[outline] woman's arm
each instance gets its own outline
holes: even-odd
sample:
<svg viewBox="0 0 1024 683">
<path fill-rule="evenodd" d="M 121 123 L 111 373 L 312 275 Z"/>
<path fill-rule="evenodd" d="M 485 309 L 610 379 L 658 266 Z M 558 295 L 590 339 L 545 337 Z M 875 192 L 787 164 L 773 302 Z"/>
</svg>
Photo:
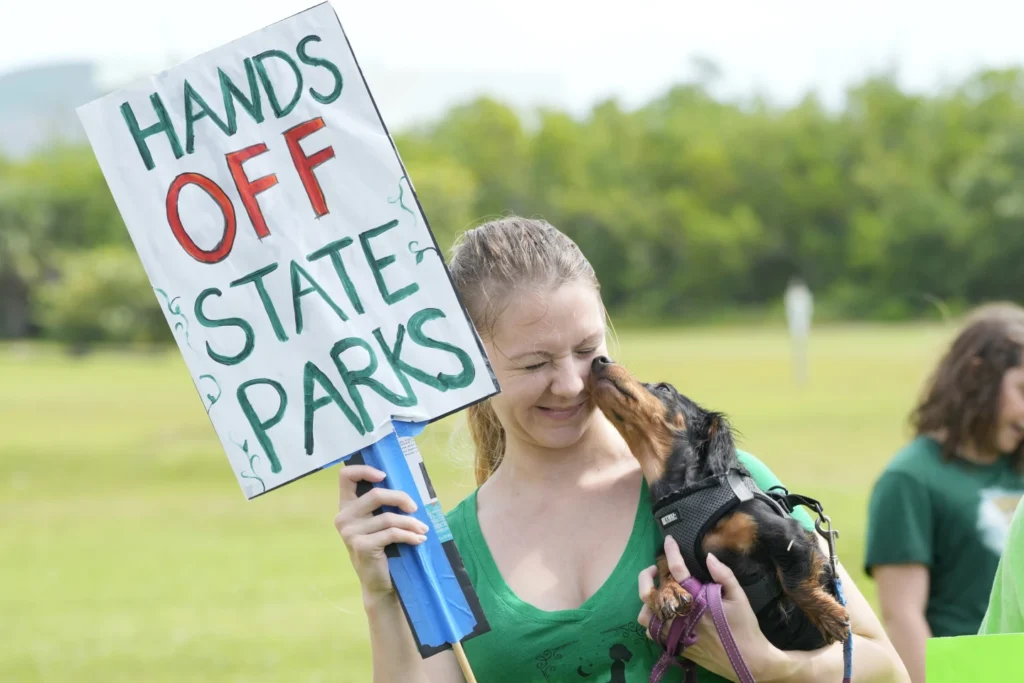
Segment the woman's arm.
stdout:
<svg viewBox="0 0 1024 683">
<path fill-rule="evenodd" d="M 842 680 L 844 666 L 842 643 L 813 651 L 783 651 L 774 647 L 763 634 L 745 593 L 731 570 L 709 554 L 707 565 L 713 579 L 722 586 L 723 608 L 739 649 L 755 680 L 766 683 L 817 683 Z M 841 564 L 838 568 L 854 633 L 852 679 L 856 683 L 911 683 L 907 671 L 870 607 Z M 738 680 L 709 614 L 697 623 L 697 642 L 687 650 L 687 657 L 699 665 L 734 682 Z M 690 576 L 678 547 L 671 537 L 666 537 L 665 550 L 670 572 L 680 583 Z M 640 594 L 643 599 L 652 584 L 657 571 L 653 568 L 640 575 Z M 641 611 L 638 621 L 646 627 L 650 624 L 650 613 L 646 604 Z"/>
<path fill-rule="evenodd" d="M 887 633 L 906 666 L 914 683 L 925 683 L 925 664 L 926 642 L 932 635 L 925 615 L 929 590 L 930 576 L 928 568 L 919 564 L 881 565 L 874 567 L 873 574 L 877 586 L 882 618 Z"/>
<path fill-rule="evenodd" d="M 373 677 L 374 683 L 464 683 L 465 679 L 453 652 L 445 651 L 424 660 L 420 655 L 396 593 L 381 595 L 364 595 L 364 606 L 369 622 Z"/>
<path fill-rule="evenodd" d="M 373 683 L 465 683 L 453 652 L 443 652 L 424 660 L 420 655 L 397 594 L 392 585 L 384 548 L 391 543 L 419 544 L 425 540 L 426 526 L 411 516 L 394 513 L 373 514 L 381 506 L 392 506 L 411 513 L 417 506 L 405 492 L 376 487 L 360 497 L 355 493 L 359 481 L 379 482 L 386 476 L 382 471 L 363 465 L 345 465 L 339 473 L 339 511 L 334 520 L 335 527 L 345 544 L 362 588 L 364 608 L 368 619 L 372 657 Z"/>
<path fill-rule="evenodd" d="M 853 646 L 852 681 L 857 683 L 878 682 L 894 682 L 907 683 L 912 680 L 899 654 L 888 638 L 882 625 L 866 600 L 842 565 L 837 563 L 838 570 L 854 636 Z M 843 645 L 839 643 L 816 651 L 800 652 L 789 651 L 780 653 L 781 670 L 784 674 L 773 679 L 790 683 L 817 683 L 821 681 L 841 681 L 843 673 Z M 824 539 L 818 539 L 827 556 L 828 551 Z"/>
</svg>

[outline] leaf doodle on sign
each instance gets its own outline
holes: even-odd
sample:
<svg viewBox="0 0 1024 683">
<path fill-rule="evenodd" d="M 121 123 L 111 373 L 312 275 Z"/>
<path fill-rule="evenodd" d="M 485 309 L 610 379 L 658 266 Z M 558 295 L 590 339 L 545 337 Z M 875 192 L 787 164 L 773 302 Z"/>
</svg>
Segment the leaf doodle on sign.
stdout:
<svg viewBox="0 0 1024 683">
<path fill-rule="evenodd" d="M 173 329 L 177 331 L 184 331 L 186 343 L 191 350 L 192 348 L 189 336 L 189 322 L 187 317 L 181 313 L 180 305 L 175 304 L 181 296 L 177 296 L 171 299 L 165 291 L 155 287 L 156 292 L 163 296 L 168 311 L 173 315 L 181 318 L 184 322 L 175 322 Z"/>
<path fill-rule="evenodd" d="M 416 255 L 416 263 L 417 265 L 421 263 L 424 257 L 425 252 L 431 251 L 435 252 L 440 259 L 440 255 L 436 247 L 432 246 L 417 250 L 418 241 L 413 240 L 408 245 L 409 250 Z"/>
<path fill-rule="evenodd" d="M 209 400 L 209 404 L 206 409 L 208 415 L 213 406 L 220 398 L 222 394 L 222 390 L 216 378 L 209 374 L 204 374 L 199 376 L 200 380 L 207 378 L 213 382 L 217 390 L 216 396 L 208 392 L 205 398 Z"/>
<path fill-rule="evenodd" d="M 388 203 L 393 204 L 398 203 L 402 209 L 412 215 L 414 220 L 414 225 L 417 223 L 416 214 L 408 207 L 404 203 L 404 189 L 401 182 L 404 180 L 408 182 L 407 176 L 403 175 L 399 180 L 399 194 L 397 198 L 388 198 Z"/>
<path fill-rule="evenodd" d="M 266 489 L 265 483 L 259 475 L 255 473 L 254 463 L 260 458 L 259 454 L 254 453 L 250 454 L 247 439 L 240 444 L 229 433 L 229 439 L 245 453 L 249 464 L 249 470 L 240 471 L 240 476 L 245 479 L 251 479 L 259 482 L 262 488 L 260 493 L 265 493 Z"/>
</svg>

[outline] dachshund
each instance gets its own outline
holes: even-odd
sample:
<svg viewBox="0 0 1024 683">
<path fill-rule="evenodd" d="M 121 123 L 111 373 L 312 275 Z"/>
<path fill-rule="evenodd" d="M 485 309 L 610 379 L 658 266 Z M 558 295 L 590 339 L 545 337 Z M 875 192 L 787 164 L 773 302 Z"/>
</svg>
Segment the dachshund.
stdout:
<svg viewBox="0 0 1024 683">
<path fill-rule="evenodd" d="M 668 383 L 649 384 L 638 381 L 623 366 L 601 356 L 591 363 L 591 399 L 621 434 L 640 465 L 650 491 L 656 519 L 678 541 L 691 573 L 704 583 L 711 582 L 705 559 L 709 552 L 732 569 L 747 594 L 765 637 L 782 650 L 813 650 L 847 638 L 850 617 L 835 591 L 832 566 L 812 532 L 805 529 L 771 496 L 759 490 L 738 458 L 732 429 L 723 413 L 706 410 Z M 673 617 L 687 615 L 693 598 L 671 575 L 662 548 L 656 556 L 659 584 L 643 599 L 654 615 L 667 624 Z M 669 503 L 691 496 L 688 508 L 672 507 Z M 725 512 L 716 518 L 714 508 L 725 499 L 734 505 L 718 507 Z M 733 491 L 750 492 L 735 500 Z"/>
</svg>

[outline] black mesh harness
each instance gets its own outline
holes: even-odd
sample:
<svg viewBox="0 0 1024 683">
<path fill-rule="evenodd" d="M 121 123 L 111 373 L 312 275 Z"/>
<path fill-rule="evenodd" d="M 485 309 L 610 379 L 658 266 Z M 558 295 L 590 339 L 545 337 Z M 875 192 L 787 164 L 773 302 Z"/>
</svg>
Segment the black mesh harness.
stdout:
<svg viewBox="0 0 1024 683">
<path fill-rule="evenodd" d="M 744 501 L 758 498 L 765 501 L 774 511 L 785 517 L 791 509 L 789 496 L 763 492 L 748 474 L 738 469 L 731 469 L 723 475 L 713 476 L 661 497 L 654 504 L 654 516 L 663 533 L 672 536 L 677 543 L 688 569 L 702 583 L 713 582 L 700 546 L 705 535 L 723 517 Z M 782 592 L 777 576 L 763 570 L 756 580 L 742 585 L 753 610 L 757 614 Z"/>
<path fill-rule="evenodd" d="M 806 496 L 790 493 L 781 486 L 772 487 L 767 493 L 761 490 L 746 472 L 733 468 L 724 474 L 708 478 L 689 486 L 662 496 L 653 505 L 655 518 L 663 533 L 671 536 L 676 540 L 690 573 L 702 584 L 713 583 L 699 546 L 705 535 L 723 517 L 745 501 L 757 498 L 766 502 L 772 510 L 784 517 L 791 513 L 799 504 L 816 512 L 815 530 L 827 541 L 835 593 L 841 605 L 846 605 L 842 583 L 839 578 L 835 545 L 839 532 L 831 528 L 831 520 L 824 513 L 820 502 Z M 778 579 L 763 569 L 758 577 L 742 585 L 755 614 L 759 613 L 782 592 Z M 852 679 L 852 627 L 848 627 L 843 647 L 844 670 L 842 683 L 850 683 Z"/>
</svg>

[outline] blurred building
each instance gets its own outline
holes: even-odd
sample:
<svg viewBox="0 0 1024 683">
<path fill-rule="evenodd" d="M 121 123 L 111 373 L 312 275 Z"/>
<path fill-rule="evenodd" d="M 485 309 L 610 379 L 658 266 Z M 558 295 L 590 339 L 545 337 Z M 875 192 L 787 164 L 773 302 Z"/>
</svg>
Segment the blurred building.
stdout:
<svg viewBox="0 0 1024 683">
<path fill-rule="evenodd" d="M 97 65 L 89 61 L 59 63 L 29 67 L 0 75 L 0 154 L 11 157 L 20 157 L 54 140 L 84 140 L 85 134 L 77 119 L 74 108 L 99 96 L 102 92 L 97 77 Z"/>
</svg>

